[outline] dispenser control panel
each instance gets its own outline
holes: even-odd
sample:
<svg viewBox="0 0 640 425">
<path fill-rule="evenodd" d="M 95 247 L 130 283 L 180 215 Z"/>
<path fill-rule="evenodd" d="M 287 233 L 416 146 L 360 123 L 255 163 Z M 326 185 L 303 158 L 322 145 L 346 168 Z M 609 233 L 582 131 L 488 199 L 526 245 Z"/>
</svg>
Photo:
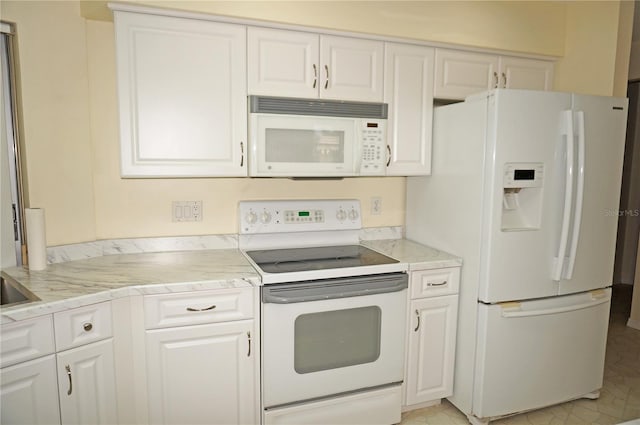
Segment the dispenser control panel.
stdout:
<svg viewBox="0 0 640 425">
<path fill-rule="evenodd" d="M 506 163 L 504 167 L 503 186 L 505 188 L 522 188 L 543 187 L 544 167 L 543 163 Z"/>
</svg>

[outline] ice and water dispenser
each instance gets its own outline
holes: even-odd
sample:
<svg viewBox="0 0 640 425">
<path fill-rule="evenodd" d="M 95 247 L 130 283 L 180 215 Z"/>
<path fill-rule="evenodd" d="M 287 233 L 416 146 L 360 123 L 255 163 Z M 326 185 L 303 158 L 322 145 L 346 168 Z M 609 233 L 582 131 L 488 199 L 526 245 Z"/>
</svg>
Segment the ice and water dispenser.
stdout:
<svg viewBox="0 0 640 425">
<path fill-rule="evenodd" d="M 507 231 L 535 230 L 540 228 L 542 211 L 543 191 L 544 167 L 542 163 L 506 163 L 504 166 L 501 229 Z"/>
</svg>

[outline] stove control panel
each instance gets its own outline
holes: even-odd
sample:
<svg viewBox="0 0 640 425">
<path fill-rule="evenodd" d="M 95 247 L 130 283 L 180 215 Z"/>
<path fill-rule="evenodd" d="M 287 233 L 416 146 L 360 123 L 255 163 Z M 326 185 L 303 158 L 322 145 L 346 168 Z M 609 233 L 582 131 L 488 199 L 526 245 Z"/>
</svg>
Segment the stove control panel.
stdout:
<svg viewBox="0 0 640 425">
<path fill-rule="evenodd" d="M 271 201 L 240 201 L 239 208 L 240 234 L 277 233 L 311 231 L 356 230 L 361 229 L 361 216 L 360 201 L 351 199 L 343 200 L 293 200 Z"/>
</svg>

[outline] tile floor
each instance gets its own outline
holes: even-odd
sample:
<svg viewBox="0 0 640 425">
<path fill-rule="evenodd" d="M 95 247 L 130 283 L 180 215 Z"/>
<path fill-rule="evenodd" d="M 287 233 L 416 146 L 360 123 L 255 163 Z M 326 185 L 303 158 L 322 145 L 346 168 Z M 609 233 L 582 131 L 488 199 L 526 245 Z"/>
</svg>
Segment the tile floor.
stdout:
<svg viewBox="0 0 640 425">
<path fill-rule="evenodd" d="M 615 424 L 640 418 L 640 331 L 627 327 L 626 322 L 629 316 L 631 302 L 632 286 L 626 285 L 614 285 L 605 366 L 604 382 L 600 398 L 596 400 L 581 399 L 491 422 L 497 425 L 526 424 Z M 401 425 L 448 424 L 468 424 L 466 417 L 446 400 L 439 405 L 404 413 L 402 417 Z"/>
</svg>

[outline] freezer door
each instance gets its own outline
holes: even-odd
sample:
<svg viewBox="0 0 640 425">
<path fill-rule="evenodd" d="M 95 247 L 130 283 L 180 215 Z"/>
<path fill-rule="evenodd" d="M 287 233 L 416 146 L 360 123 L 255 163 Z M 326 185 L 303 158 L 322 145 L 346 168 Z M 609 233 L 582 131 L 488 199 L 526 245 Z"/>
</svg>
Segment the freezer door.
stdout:
<svg viewBox="0 0 640 425">
<path fill-rule="evenodd" d="M 602 289 L 585 293 L 524 302 L 493 305 L 480 305 L 476 371 L 474 385 L 473 414 L 480 418 L 488 418 L 546 406 L 577 398 L 599 389 L 602 384 L 611 289 Z"/>
<path fill-rule="evenodd" d="M 485 154 L 485 206 L 480 275 L 479 300 L 487 303 L 547 297 L 558 294 L 558 282 L 551 279 L 562 220 L 562 208 L 565 168 L 564 155 L 569 137 L 571 95 L 564 93 L 542 92 L 519 90 L 497 90 L 490 104 L 487 131 L 487 150 Z M 514 169 L 521 171 L 509 183 L 507 175 L 514 173 Z M 533 182 L 528 177 L 535 177 L 537 186 L 529 187 Z"/>
<path fill-rule="evenodd" d="M 571 215 L 572 225 L 570 230 L 559 289 L 560 294 L 574 293 L 611 285 L 613 272 L 621 179 L 622 173 L 626 126 L 628 100 L 624 98 L 573 95 L 574 123 L 576 138 L 576 178 L 575 193 Z M 579 185 L 582 178 L 583 186 Z"/>
</svg>

